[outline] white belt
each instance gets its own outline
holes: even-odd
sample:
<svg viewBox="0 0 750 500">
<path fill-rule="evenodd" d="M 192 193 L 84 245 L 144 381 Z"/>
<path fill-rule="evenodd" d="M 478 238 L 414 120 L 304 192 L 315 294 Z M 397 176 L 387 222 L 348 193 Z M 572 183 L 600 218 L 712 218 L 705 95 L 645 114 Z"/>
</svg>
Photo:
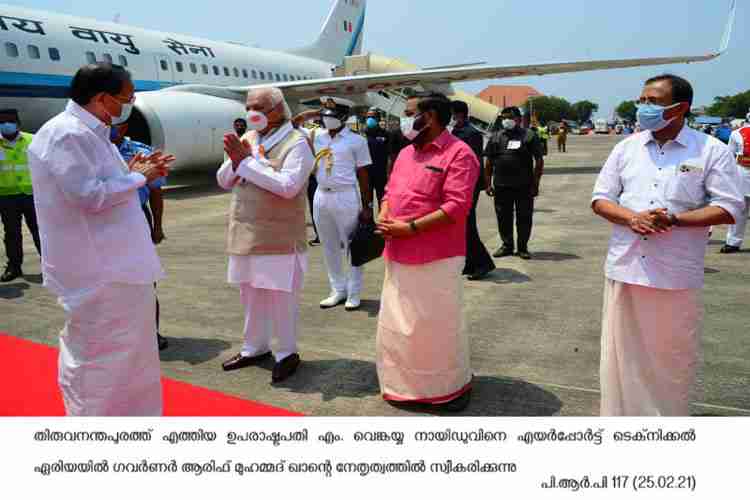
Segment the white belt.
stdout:
<svg viewBox="0 0 750 500">
<path fill-rule="evenodd" d="M 356 187 L 356 185 L 350 185 L 348 186 L 332 187 L 328 187 L 318 186 L 318 189 L 321 190 L 325 192 L 342 192 L 354 190 Z"/>
</svg>

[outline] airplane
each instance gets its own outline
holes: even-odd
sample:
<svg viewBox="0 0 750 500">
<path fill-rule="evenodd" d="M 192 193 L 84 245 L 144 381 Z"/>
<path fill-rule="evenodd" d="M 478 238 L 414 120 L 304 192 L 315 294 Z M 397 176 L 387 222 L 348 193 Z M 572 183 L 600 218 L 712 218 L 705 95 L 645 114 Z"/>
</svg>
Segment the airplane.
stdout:
<svg viewBox="0 0 750 500">
<path fill-rule="evenodd" d="M 134 111 L 130 120 L 129 134 L 133 138 L 175 155 L 178 159 L 172 169 L 215 168 L 223 159 L 223 135 L 230 130 L 233 119 L 246 115 L 244 102 L 249 89 L 273 86 L 282 89 L 292 109 L 300 109 L 320 96 L 332 95 L 351 98 L 366 103 L 369 96 L 388 95 L 406 88 L 444 89 L 457 82 L 708 61 L 719 57 L 728 47 L 736 11 L 736 0 L 731 0 L 729 17 L 719 51 L 705 55 L 500 66 L 480 64 L 471 64 L 428 69 L 383 69 L 355 75 L 358 60 L 372 55 L 362 55 L 362 48 L 367 0 L 335 0 L 315 42 L 305 47 L 286 51 L 273 51 L 205 39 L 5 5 L 0 5 L 0 108 L 18 108 L 26 129 L 33 131 L 64 108 L 73 74 L 83 65 L 99 61 L 120 64 L 130 71 L 137 91 Z"/>
</svg>

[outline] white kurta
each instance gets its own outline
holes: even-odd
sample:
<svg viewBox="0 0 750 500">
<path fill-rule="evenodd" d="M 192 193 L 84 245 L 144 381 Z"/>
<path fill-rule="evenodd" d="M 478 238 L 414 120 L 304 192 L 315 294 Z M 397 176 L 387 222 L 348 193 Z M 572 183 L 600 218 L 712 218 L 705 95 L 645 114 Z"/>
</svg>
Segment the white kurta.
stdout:
<svg viewBox="0 0 750 500">
<path fill-rule="evenodd" d="M 458 397 L 470 388 L 472 377 L 470 365 L 468 339 L 463 327 L 463 285 L 460 274 L 465 262 L 465 257 L 455 257 L 420 265 L 405 265 L 386 259 L 386 270 L 382 293 L 376 343 L 377 371 L 383 398 L 389 400 L 438 404 L 450 401 Z"/>
<path fill-rule="evenodd" d="M 223 189 L 231 190 L 238 181 L 244 180 L 285 198 L 293 198 L 305 186 L 313 167 L 312 152 L 304 139 L 300 139 L 293 147 L 287 156 L 281 170 L 276 173 L 258 154 L 258 144 L 253 145 L 255 156 L 247 159 L 238 166 L 237 171 L 233 170 L 231 160 L 226 160 L 217 173 L 217 182 Z M 306 253 L 293 253 L 282 255 L 265 255 L 229 256 L 228 272 L 227 279 L 230 284 L 246 284 L 256 288 L 292 292 L 294 272 L 298 264 L 305 273 L 308 265 Z M 289 122 L 259 142 L 267 152 L 293 131 L 292 125 Z"/>
<path fill-rule="evenodd" d="M 68 415 L 160 415 L 162 409 L 158 356 L 156 352 L 153 283 L 162 278 L 163 274 L 138 198 L 137 189 L 147 182 L 141 174 L 129 173 L 119 153 L 109 138 L 109 127 L 75 103 L 70 102 L 65 111 L 45 124 L 35 136 L 29 150 L 29 160 L 42 247 L 44 285 L 57 295 L 66 312 L 67 322 L 60 339 L 59 380 Z"/>
<path fill-rule="evenodd" d="M 241 298 L 245 311 L 244 345 L 241 352 L 242 356 L 255 356 L 270 351 L 272 338 L 276 337 L 277 343 L 274 354 L 278 362 L 297 351 L 299 295 L 308 266 L 307 253 L 293 253 L 282 255 L 249 255 L 245 256 L 229 255 L 227 282 L 240 286 Z M 292 147 L 279 171 L 275 171 L 267 162 L 258 155 L 258 146 L 262 145 L 267 152 L 293 131 L 292 125 L 288 123 L 253 145 L 255 156 L 244 160 L 235 171 L 230 160 L 226 161 L 217 172 L 217 181 L 222 188 L 229 190 L 239 181 L 250 182 L 279 196 L 292 199 L 304 188 L 313 168 L 313 156 L 306 140 L 302 138 Z"/>
</svg>

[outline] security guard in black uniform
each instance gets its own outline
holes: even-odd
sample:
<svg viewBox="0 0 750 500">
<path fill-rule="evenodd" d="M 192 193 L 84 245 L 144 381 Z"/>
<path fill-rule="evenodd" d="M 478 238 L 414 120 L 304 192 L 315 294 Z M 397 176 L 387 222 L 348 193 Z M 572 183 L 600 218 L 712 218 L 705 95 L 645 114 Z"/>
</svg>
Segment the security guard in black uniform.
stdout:
<svg viewBox="0 0 750 500">
<path fill-rule="evenodd" d="M 513 230 L 514 222 L 514 212 L 517 219 L 518 245 L 518 256 L 526 260 L 531 258 L 528 247 L 532 227 L 534 198 L 538 195 L 544 164 L 542 146 L 538 135 L 532 131 L 521 127 L 522 115 L 517 107 L 507 107 L 501 113 L 502 129 L 494 133 L 485 150 L 487 178 L 493 178 L 493 185 L 487 187 L 487 195 L 495 197 L 495 207 L 502 244 L 494 253 L 493 257 L 513 256 L 515 248 Z"/>
<path fill-rule="evenodd" d="M 390 169 L 389 165 L 390 159 L 390 136 L 380 125 L 380 116 L 376 109 L 372 108 L 367 112 L 366 127 L 366 136 L 368 143 L 369 150 L 372 160 L 372 165 L 368 167 L 368 173 L 370 181 L 370 186 L 375 192 L 378 202 L 378 209 L 380 209 L 382 199 L 385 193 L 385 189 Z"/>
<path fill-rule="evenodd" d="M 483 278 L 496 268 L 495 264 L 479 236 L 477 225 L 476 211 L 480 193 L 486 189 L 487 184 L 483 170 L 481 166 L 484 147 L 484 135 L 469 122 L 469 112 L 468 105 L 462 101 L 453 101 L 452 108 L 454 123 L 452 131 L 453 135 L 469 145 L 479 160 L 480 170 L 473 197 L 473 203 L 467 220 L 466 231 L 467 239 L 466 260 L 462 275 L 468 275 L 468 280 L 479 280 Z"/>
</svg>

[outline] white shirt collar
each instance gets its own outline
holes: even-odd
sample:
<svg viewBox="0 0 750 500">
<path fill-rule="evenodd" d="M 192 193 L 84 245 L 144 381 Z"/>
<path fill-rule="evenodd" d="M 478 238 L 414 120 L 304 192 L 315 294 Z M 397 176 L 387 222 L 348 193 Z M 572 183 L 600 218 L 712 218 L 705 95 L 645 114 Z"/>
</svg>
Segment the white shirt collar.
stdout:
<svg viewBox="0 0 750 500">
<path fill-rule="evenodd" d="M 102 128 L 109 128 L 106 124 L 88 111 L 70 99 L 66 107 L 66 112 L 67 112 L 77 117 L 88 127 L 94 131 L 97 131 Z"/>
<path fill-rule="evenodd" d="M 667 142 L 667 143 L 672 142 L 676 143 L 684 147 L 689 147 L 690 143 L 690 134 L 691 130 L 686 123 L 684 125 L 675 139 Z M 651 142 L 656 142 L 654 137 L 652 131 L 646 131 L 643 135 L 643 144 L 644 146 Z"/>
</svg>

